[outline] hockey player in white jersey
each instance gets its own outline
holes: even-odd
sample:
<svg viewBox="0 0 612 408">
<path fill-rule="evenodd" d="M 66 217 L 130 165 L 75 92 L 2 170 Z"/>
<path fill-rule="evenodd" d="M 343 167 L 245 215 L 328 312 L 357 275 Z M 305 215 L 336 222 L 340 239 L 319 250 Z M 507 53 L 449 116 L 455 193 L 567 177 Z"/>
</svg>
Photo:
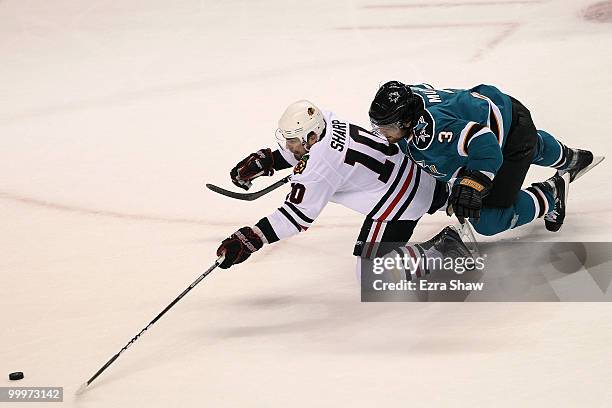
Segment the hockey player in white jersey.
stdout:
<svg viewBox="0 0 612 408">
<path fill-rule="evenodd" d="M 249 189 L 254 178 L 294 166 L 290 192 L 281 206 L 271 214 L 259 220 L 254 226 L 241 228 L 222 242 L 217 251 L 218 256 L 224 255 L 220 268 L 228 268 L 245 260 L 265 244 L 270 244 L 307 230 L 329 201 L 334 202 L 366 215 L 353 255 L 368 258 L 381 255 L 395 248 L 385 247 L 384 243 L 407 243 L 418 221 L 425 214 L 434 212 L 445 205 L 448 196 L 447 183 L 437 181 L 422 170 L 394 145 L 358 126 L 340 119 L 331 112 L 321 111 L 309 101 L 303 100 L 290 105 L 280 119 L 277 135 L 281 148 L 277 150 L 262 149 L 239 162 L 230 173 L 233 183 L 242 188 Z M 447 227 L 424 245 L 411 246 L 415 252 L 429 250 L 438 253 L 454 249 L 469 257 L 469 252 L 454 229 Z"/>
</svg>

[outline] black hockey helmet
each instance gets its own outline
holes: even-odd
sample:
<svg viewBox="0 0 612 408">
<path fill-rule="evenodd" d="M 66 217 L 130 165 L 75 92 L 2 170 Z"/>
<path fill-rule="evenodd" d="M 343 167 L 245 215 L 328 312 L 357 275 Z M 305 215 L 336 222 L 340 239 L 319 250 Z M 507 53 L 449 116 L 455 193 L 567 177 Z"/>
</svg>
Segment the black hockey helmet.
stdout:
<svg viewBox="0 0 612 408">
<path fill-rule="evenodd" d="M 419 109 L 419 98 L 413 93 L 408 85 L 398 81 L 389 81 L 382 85 L 378 90 L 370 106 L 369 113 L 370 121 L 374 127 L 392 125 L 397 123 L 400 128 L 404 122 L 413 121 Z"/>
</svg>

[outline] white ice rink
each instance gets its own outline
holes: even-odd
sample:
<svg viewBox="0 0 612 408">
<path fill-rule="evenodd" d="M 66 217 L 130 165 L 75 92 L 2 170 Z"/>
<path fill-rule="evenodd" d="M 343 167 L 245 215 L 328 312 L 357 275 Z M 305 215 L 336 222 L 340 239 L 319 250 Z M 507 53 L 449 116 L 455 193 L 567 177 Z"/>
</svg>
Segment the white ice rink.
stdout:
<svg viewBox="0 0 612 408">
<path fill-rule="evenodd" d="M 236 268 L 215 271 L 147 332 L 77 399 L 73 392 L 214 261 L 218 243 L 241 226 L 251 225 L 280 205 L 288 189 L 282 188 L 254 202 L 237 202 L 205 190 L 205 181 L 231 188 L 229 169 L 249 152 L 273 144 L 277 120 L 288 104 L 303 97 L 365 127 L 370 100 L 380 83 L 393 79 L 456 88 L 492 82 L 530 107 L 536 124 L 569 144 L 610 156 L 612 135 L 612 23 L 604 5 L 595 19 L 585 19 L 585 9 L 598 0 L 404 0 L 375 1 L 0 0 L 0 386 L 64 386 L 64 406 L 87 407 L 465 407 L 612 407 L 612 311 L 608 303 L 360 303 L 352 250 L 363 216 L 331 204 L 306 234 L 267 247 Z M 528 240 L 611 241 L 612 195 L 607 161 L 571 187 L 565 229 L 553 236 L 539 222 L 502 235 Z M 449 221 L 440 214 L 422 219 L 414 240 L 427 239 Z M 532 169 L 527 181 L 543 180 L 552 173 L 549 169 Z M 25 380 L 11 383 L 6 376 L 13 371 L 25 371 Z M 271 182 L 259 179 L 256 189 Z M 43 403 L 18 406 L 56 406 Z"/>
</svg>

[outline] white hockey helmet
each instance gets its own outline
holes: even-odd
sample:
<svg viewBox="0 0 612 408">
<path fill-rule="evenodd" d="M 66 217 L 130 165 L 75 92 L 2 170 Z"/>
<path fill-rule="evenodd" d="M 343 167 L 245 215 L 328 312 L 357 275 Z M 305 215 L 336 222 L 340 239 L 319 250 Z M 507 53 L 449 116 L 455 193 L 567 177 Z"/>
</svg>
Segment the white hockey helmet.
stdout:
<svg viewBox="0 0 612 408">
<path fill-rule="evenodd" d="M 313 131 L 319 140 L 325 129 L 325 123 L 322 112 L 312 103 L 306 100 L 300 100 L 289 105 L 279 120 L 276 137 L 280 145 L 284 148 L 286 141 L 292 139 L 300 139 L 303 145 L 306 145 L 308 135 Z"/>
</svg>

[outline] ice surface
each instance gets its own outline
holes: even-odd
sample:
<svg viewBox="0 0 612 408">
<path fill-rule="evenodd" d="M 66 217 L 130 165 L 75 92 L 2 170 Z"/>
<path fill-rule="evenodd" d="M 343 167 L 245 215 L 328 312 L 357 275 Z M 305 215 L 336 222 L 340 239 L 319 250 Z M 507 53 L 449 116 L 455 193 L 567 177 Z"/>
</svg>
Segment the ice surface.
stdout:
<svg viewBox="0 0 612 408">
<path fill-rule="evenodd" d="M 239 267 L 213 273 L 149 330 L 77 399 L 73 392 L 214 261 L 217 243 L 240 226 L 250 225 L 278 206 L 287 190 L 282 188 L 254 202 L 232 201 L 204 189 L 205 181 L 230 186 L 227 174 L 234 163 L 253 150 L 273 143 L 276 121 L 288 103 L 305 97 L 345 118 L 366 125 L 368 104 L 379 83 L 392 79 L 431 83 L 439 87 L 463 87 L 492 82 L 530 107 L 537 125 L 570 144 L 610 156 L 612 24 L 583 20 L 582 11 L 592 2 L 579 0 L 485 1 L 404 2 L 250 1 L 33 1 L 0 1 L 0 217 L 2 228 L 0 236 L 0 372 L 24 371 L 26 378 L 19 382 L 0 381 L 0 386 L 65 386 L 65 406 L 101 407 L 280 406 L 610 406 L 612 322 L 609 304 L 417 304 L 361 304 L 351 253 L 362 216 L 331 204 L 308 233 L 266 248 Z M 571 187 L 566 225 L 560 234 L 549 234 L 540 223 L 518 229 L 500 237 L 540 240 L 609 241 L 612 227 L 608 163 L 604 163 Z M 422 219 L 414 239 L 426 239 L 448 222 L 442 214 Z M 527 181 L 546 179 L 551 170 L 533 169 Z"/>
</svg>

